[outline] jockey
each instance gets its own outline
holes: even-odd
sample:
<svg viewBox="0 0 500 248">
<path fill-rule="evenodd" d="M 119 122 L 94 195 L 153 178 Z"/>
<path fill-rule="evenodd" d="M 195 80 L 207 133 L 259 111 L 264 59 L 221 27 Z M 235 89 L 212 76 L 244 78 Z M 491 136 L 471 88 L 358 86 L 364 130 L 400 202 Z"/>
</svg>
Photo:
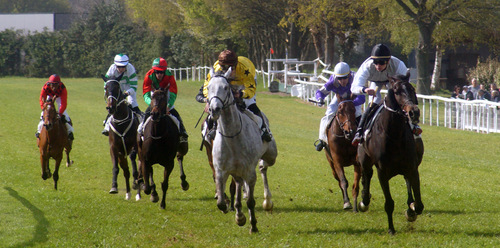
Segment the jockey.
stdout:
<svg viewBox="0 0 500 248">
<path fill-rule="evenodd" d="M 119 83 L 121 89 L 126 97 L 127 102 L 134 112 L 139 115 L 143 115 L 139 108 L 136 98 L 137 84 L 138 80 L 137 76 L 136 71 L 133 65 L 129 63 L 129 59 L 127 55 L 119 53 L 114 58 L 114 62 L 109 68 L 105 76 L 107 78 L 116 78 L 123 74 L 123 75 Z M 104 123 L 105 128 L 102 132 L 103 135 L 108 136 L 109 134 L 109 124 L 108 119 L 110 115 L 108 114 Z M 105 81 L 104 87 L 106 83 Z"/>
<path fill-rule="evenodd" d="M 331 90 L 335 95 L 328 107 L 323 118 L 321 119 L 319 131 L 319 139 L 315 143 L 316 150 L 321 151 L 325 147 L 327 140 L 326 130 L 329 123 L 335 115 L 339 104 L 338 96 L 343 99 L 350 99 L 351 91 L 351 86 L 355 73 L 354 71 L 351 71 L 349 65 L 344 62 L 339 62 L 334 68 L 334 74 L 330 76 L 329 81 L 316 91 L 316 98 L 322 105 L 325 99 L 329 94 Z M 358 122 L 362 112 L 360 107 L 365 101 L 365 95 L 357 95 L 353 102 L 356 109 L 355 115 Z"/>
<path fill-rule="evenodd" d="M 256 103 L 256 72 L 254 64 L 247 58 L 242 56 L 237 56 L 236 53 L 230 50 L 224 50 L 219 54 L 218 59 L 213 65 L 214 71 L 221 71 L 226 72 L 231 66 L 232 70 L 232 74 L 230 77 L 235 79 L 229 82 L 233 85 L 240 85 L 244 86 L 244 90 L 234 93 L 235 99 L 241 98 L 246 108 L 256 115 L 263 119 L 261 129 L 263 133 L 261 138 L 268 143 L 272 140 L 272 136 L 268 129 L 261 112 Z M 211 77 L 210 73 L 208 73 L 203 88 L 203 92 L 205 99 L 208 95 L 208 85 Z M 210 127 L 211 129 L 208 134 L 208 139 L 213 139 L 215 136 L 215 128 Z"/>
<path fill-rule="evenodd" d="M 404 75 L 407 73 L 407 67 L 401 60 L 391 55 L 389 48 L 383 44 L 377 44 L 372 48 L 371 56 L 362 63 L 354 78 L 351 90 L 354 94 L 361 94 L 365 93 L 369 95 L 370 103 L 374 97 L 373 102 L 377 105 L 382 102 L 382 97 L 380 91 L 383 85 L 388 88 L 389 77 L 394 76 L 399 74 Z M 365 120 L 375 105 L 370 104 L 363 114 L 357 129 L 356 134 L 352 142 L 353 145 L 357 146 L 363 139 L 362 134 L 366 120 Z M 422 131 L 418 125 L 415 125 L 414 130 L 415 134 L 419 135 Z M 370 81 L 370 87 L 365 87 L 366 82 Z"/>
<path fill-rule="evenodd" d="M 58 112 L 60 119 L 64 118 L 68 134 L 68 139 L 73 140 L 74 138 L 73 132 L 74 130 L 72 126 L 70 118 L 66 111 L 67 105 L 67 90 L 65 86 L 61 81 L 59 76 L 56 74 L 52 74 L 42 88 L 40 95 L 39 102 L 42 110 L 43 110 L 44 104 L 45 101 L 56 97 L 56 102 L 59 109 Z M 42 111 L 40 121 L 38 125 L 37 131 L 35 135 L 38 139 L 43 125 L 43 111 Z"/>
<path fill-rule="evenodd" d="M 181 118 L 179 114 L 175 108 L 174 104 L 177 97 L 177 85 L 174 77 L 170 70 L 167 70 L 167 61 L 163 58 L 157 58 L 153 61 L 152 68 L 146 74 L 144 78 L 143 87 L 143 96 L 144 100 L 148 106 L 145 112 L 145 116 L 143 120 L 140 124 L 138 128 L 138 132 L 142 135 L 143 131 L 143 125 L 150 115 L 151 109 L 150 105 L 152 96 L 154 92 L 154 90 L 162 88 L 168 90 L 168 99 L 167 108 L 170 114 L 171 114 L 179 120 L 180 142 L 187 142 L 188 135 L 184 126 Z"/>
</svg>

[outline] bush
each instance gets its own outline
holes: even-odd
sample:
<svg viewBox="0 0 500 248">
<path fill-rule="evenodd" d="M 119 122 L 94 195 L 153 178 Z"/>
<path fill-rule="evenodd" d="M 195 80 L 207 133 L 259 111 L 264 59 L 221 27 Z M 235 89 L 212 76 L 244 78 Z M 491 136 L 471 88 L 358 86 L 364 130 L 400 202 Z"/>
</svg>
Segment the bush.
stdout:
<svg viewBox="0 0 500 248">
<path fill-rule="evenodd" d="M 476 67 L 471 69 L 468 73 L 467 78 L 469 82 L 474 78 L 478 79 L 478 83 L 487 86 L 493 83 L 500 86 L 500 63 L 497 58 L 495 59 L 490 57 L 485 60 L 487 61 L 481 62 L 479 58 Z"/>
</svg>

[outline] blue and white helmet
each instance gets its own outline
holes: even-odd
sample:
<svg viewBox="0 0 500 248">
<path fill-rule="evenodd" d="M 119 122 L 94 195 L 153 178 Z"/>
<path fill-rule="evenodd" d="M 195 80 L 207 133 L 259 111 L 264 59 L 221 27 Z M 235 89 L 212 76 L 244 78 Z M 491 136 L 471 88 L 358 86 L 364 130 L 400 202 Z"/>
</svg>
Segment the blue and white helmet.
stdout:
<svg viewBox="0 0 500 248">
<path fill-rule="evenodd" d="M 129 63 L 129 59 L 127 55 L 120 53 L 121 54 L 117 54 L 114 58 L 114 64 L 117 66 L 125 66 Z"/>
<path fill-rule="evenodd" d="M 336 77 L 347 77 L 350 72 L 350 68 L 348 64 L 344 62 L 338 62 L 334 68 L 334 73 Z"/>
</svg>

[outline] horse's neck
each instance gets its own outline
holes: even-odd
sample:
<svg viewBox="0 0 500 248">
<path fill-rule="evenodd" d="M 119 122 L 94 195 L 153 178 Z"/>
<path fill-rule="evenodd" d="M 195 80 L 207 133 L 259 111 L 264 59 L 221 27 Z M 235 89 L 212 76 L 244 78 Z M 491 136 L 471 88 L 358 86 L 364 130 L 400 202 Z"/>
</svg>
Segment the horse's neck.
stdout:
<svg viewBox="0 0 500 248">
<path fill-rule="evenodd" d="M 231 128 L 238 128 L 241 124 L 241 117 L 242 113 L 238 110 L 236 106 L 233 104 L 226 109 L 222 110 L 221 115 L 219 119 L 223 125 L 224 129 Z"/>
<path fill-rule="evenodd" d="M 114 114 L 113 113 L 113 118 L 116 120 L 123 120 L 129 117 L 130 113 L 129 107 L 124 103 L 118 105 Z"/>
</svg>

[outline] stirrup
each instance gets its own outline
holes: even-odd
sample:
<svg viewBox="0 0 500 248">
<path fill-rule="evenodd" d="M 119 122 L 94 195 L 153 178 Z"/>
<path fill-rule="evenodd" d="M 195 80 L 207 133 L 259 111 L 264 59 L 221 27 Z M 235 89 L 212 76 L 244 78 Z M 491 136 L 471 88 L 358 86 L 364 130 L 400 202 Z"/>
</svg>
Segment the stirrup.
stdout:
<svg viewBox="0 0 500 248">
<path fill-rule="evenodd" d="M 359 146 L 357 145 L 363 142 L 363 138 L 362 134 L 359 134 L 362 132 L 357 132 L 355 136 L 352 141 L 352 145 L 355 146 Z"/>
</svg>

